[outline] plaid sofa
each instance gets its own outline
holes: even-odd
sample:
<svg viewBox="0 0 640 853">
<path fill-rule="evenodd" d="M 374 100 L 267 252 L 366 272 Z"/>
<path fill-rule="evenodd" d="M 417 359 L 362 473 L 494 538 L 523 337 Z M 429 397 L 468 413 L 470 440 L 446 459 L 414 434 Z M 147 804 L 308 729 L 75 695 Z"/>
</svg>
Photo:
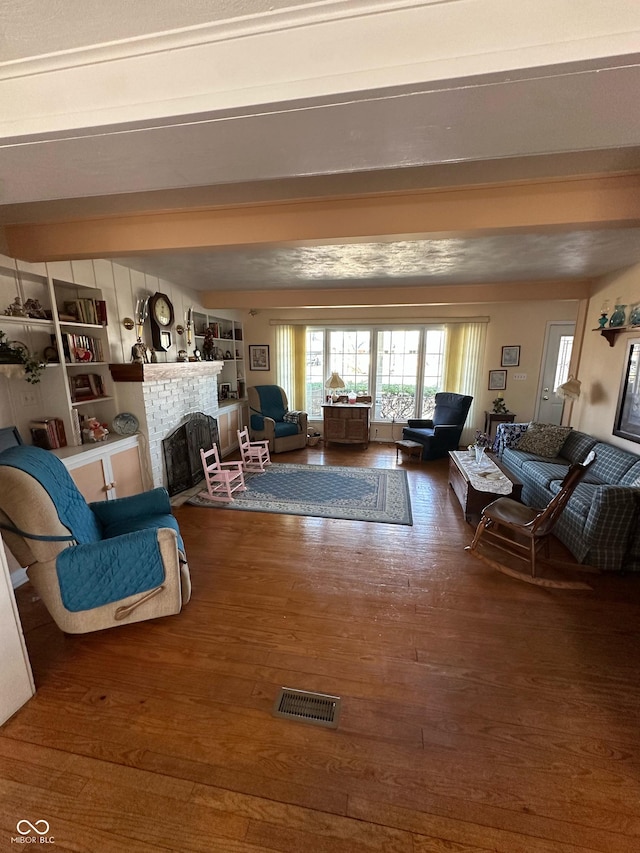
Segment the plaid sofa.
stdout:
<svg viewBox="0 0 640 853">
<path fill-rule="evenodd" d="M 522 500 L 527 506 L 544 507 L 558 491 L 567 469 L 572 463 L 582 461 L 591 449 L 595 450 L 597 459 L 571 497 L 554 530 L 554 534 L 566 545 L 579 562 L 610 571 L 640 571 L 640 457 L 574 429 L 564 443 L 558 456 L 551 459 L 516 449 L 518 441 L 528 424 L 500 424 L 497 429 L 495 448 L 505 466 L 523 483 Z"/>
</svg>

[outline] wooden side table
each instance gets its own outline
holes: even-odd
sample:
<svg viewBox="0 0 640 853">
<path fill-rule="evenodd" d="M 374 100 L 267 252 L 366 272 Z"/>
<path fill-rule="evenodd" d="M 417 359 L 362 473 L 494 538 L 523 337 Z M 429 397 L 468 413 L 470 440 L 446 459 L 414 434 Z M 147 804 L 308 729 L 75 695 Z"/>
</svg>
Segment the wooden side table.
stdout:
<svg viewBox="0 0 640 853">
<path fill-rule="evenodd" d="M 331 442 L 347 444 L 363 444 L 364 448 L 368 447 L 369 440 L 371 403 L 334 403 L 322 405 L 323 415 L 324 439 L 326 447 Z"/>
<path fill-rule="evenodd" d="M 493 439 L 495 438 L 495 433 L 494 424 L 496 428 L 499 423 L 514 423 L 516 415 L 510 412 L 500 414 L 492 412 L 485 411 L 485 417 L 484 432 Z"/>
</svg>

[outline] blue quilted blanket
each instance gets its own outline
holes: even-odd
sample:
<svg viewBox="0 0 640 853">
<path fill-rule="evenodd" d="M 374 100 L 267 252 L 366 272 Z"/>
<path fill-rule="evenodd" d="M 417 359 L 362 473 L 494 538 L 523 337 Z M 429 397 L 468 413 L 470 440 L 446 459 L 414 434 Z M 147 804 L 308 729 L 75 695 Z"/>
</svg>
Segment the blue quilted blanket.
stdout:
<svg viewBox="0 0 640 853">
<path fill-rule="evenodd" d="M 19 446 L 0 452 L 0 464 L 16 468 L 32 476 L 47 492 L 53 501 L 61 523 L 70 530 L 74 541 L 57 556 L 56 567 L 62 600 L 67 609 L 74 612 L 95 608 L 157 587 L 164 581 L 165 573 L 157 538 L 157 527 L 172 527 L 179 534 L 175 520 L 170 514 L 170 508 L 166 492 L 160 489 L 129 499 L 105 503 L 95 514 L 81 495 L 63 463 L 50 452 L 37 447 Z M 126 531 L 122 536 L 108 524 L 117 518 L 118 512 L 121 516 L 120 530 Z M 105 524 L 99 519 L 103 511 L 108 519 Z M 60 537 L 37 537 L 55 540 Z"/>
</svg>

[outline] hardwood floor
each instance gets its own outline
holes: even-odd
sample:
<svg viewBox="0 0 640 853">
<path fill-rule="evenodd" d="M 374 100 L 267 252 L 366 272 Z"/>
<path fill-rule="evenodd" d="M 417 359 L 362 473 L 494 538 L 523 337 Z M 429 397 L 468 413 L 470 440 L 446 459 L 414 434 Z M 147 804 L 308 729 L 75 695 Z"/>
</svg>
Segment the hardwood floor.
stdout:
<svg viewBox="0 0 640 853">
<path fill-rule="evenodd" d="M 10 849 L 18 820 L 48 820 L 57 851 L 177 851 L 353 853 L 577 853 L 636 853 L 640 848 L 639 672 L 640 578 L 587 575 L 594 591 L 546 590 L 496 573 L 463 550 L 473 535 L 447 482 L 447 462 L 399 463 L 409 472 L 414 527 L 186 507 L 176 509 L 188 552 L 194 590 L 192 600 L 180 615 L 84 636 L 65 636 L 53 625 L 28 584 L 17 593 L 38 692 L 0 731 L 0 850 Z M 280 685 L 342 696 L 341 725 L 333 731 L 271 717 L 271 708 Z M 367 452 L 355 447 L 312 448 L 276 457 L 278 461 L 395 467 L 395 447 L 371 444 Z"/>
</svg>

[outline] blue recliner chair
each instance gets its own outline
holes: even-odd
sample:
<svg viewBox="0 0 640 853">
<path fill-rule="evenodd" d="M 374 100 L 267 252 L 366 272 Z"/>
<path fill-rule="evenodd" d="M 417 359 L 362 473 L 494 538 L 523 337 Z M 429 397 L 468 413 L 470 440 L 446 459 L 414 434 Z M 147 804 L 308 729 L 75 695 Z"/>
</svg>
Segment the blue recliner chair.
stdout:
<svg viewBox="0 0 640 853">
<path fill-rule="evenodd" d="M 268 440 L 270 453 L 279 453 L 305 447 L 307 442 L 307 425 L 308 417 L 306 412 L 289 412 L 287 398 L 284 390 L 278 385 L 261 385 L 247 388 L 248 397 L 251 414 L 250 421 L 251 440 Z"/>
<path fill-rule="evenodd" d="M 435 407 L 433 419 L 408 419 L 407 427 L 403 429 L 403 439 L 415 441 L 423 445 L 421 457 L 424 461 L 445 456 L 449 450 L 454 450 L 458 449 L 460 438 L 473 398 L 474 397 L 448 392 L 440 392 L 435 395 Z"/>
<path fill-rule="evenodd" d="M 27 566 L 27 575 L 58 626 L 67 633 L 83 633 L 179 612 L 190 597 L 190 577 L 183 544 L 166 490 L 161 488 L 123 499 L 87 504 L 61 461 L 48 450 L 21 445 L 0 452 L 0 528 L 7 546 L 21 566 Z"/>
</svg>

